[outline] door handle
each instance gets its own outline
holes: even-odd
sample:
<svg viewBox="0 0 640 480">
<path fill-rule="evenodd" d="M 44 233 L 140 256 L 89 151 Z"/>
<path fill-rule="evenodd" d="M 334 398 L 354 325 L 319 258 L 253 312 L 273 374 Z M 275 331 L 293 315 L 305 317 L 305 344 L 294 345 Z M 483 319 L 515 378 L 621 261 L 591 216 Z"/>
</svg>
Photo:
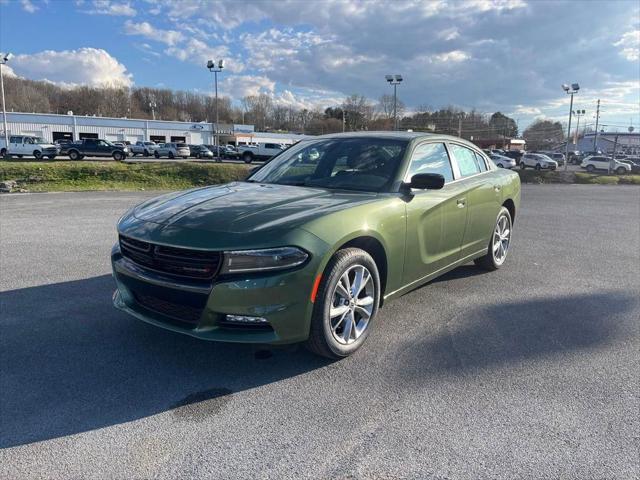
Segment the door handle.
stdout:
<svg viewBox="0 0 640 480">
<path fill-rule="evenodd" d="M 457 204 L 458 208 L 464 208 L 466 205 L 466 198 L 461 198 L 457 200 Z"/>
<path fill-rule="evenodd" d="M 501 190 L 501 186 L 497 185 L 494 185 L 494 188 L 495 192 L 499 192 Z"/>
</svg>

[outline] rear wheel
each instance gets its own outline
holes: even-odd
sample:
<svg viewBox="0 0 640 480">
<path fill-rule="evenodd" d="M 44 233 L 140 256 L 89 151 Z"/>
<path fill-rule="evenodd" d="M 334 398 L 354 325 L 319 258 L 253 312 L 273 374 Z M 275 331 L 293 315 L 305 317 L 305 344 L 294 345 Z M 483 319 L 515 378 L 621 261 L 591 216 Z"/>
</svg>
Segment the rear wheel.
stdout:
<svg viewBox="0 0 640 480">
<path fill-rule="evenodd" d="M 521 170 L 525 170 L 526 168 L 526 166 L 524 162 L 521 162 L 520 165 Z"/>
<path fill-rule="evenodd" d="M 492 236 L 487 249 L 487 253 L 474 261 L 477 266 L 490 271 L 498 269 L 505 262 L 510 245 L 512 233 L 512 220 L 508 208 L 502 207 L 498 215 Z"/>
<path fill-rule="evenodd" d="M 2 148 L 0 151 L 0 156 L 3 157 L 7 156 L 7 152 L 6 148 Z"/>
<path fill-rule="evenodd" d="M 498 168 L 504 168 L 504 165 L 502 163 L 498 163 L 496 164 Z"/>
<path fill-rule="evenodd" d="M 119 161 L 123 160 L 124 158 L 124 157 L 123 153 L 119 152 L 115 151 L 117 152 L 113 152 L 112 157 L 113 155 L 114 160 Z"/>
<path fill-rule="evenodd" d="M 243 161 L 248 164 L 252 163 L 253 159 L 253 155 L 251 153 L 247 152 L 242 155 L 242 157 Z"/>
<path fill-rule="evenodd" d="M 148 157 L 149 155 L 149 151 L 145 149 L 143 152 L 143 156 Z"/>
<path fill-rule="evenodd" d="M 157 159 L 161 158 L 160 157 L 160 156 L 159 152 L 155 151 L 157 152 L 154 152 L 154 157 Z"/>
<path fill-rule="evenodd" d="M 171 159 L 175 158 L 173 152 L 169 152 L 168 157 Z"/>
<path fill-rule="evenodd" d="M 367 252 L 356 248 L 347 248 L 337 252 L 329 262 L 324 272 L 316 297 L 307 346 L 313 352 L 329 358 L 338 359 L 351 355 L 365 342 L 378 309 L 381 289 L 379 274 L 375 261 Z"/>
<path fill-rule="evenodd" d="M 73 150 L 69 152 L 69 157 L 70 159 L 75 161 L 80 159 L 80 155 L 78 151 Z"/>
<path fill-rule="evenodd" d="M 594 172 L 595 170 L 595 169 L 594 165 L 590 164 L 586 166 L 586 168 L 588 172 Z"/>
<path fill-rule="evenodd" d="M 538 163 L 537 165 L 536 163 L 535 170 L 540 171 L 541 169 L 541 165 Z"/>
</svg>

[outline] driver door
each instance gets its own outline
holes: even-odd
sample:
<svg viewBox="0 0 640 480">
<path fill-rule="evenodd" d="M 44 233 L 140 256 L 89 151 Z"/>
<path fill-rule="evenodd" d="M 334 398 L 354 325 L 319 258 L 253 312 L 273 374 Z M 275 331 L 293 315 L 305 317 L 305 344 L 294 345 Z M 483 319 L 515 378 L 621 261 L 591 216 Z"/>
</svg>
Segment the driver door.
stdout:
<svg viewBox="0 0 640 480">
<path fill-rule="evenodd" d="M 418 281 L 445 268 L 460 258 L 460 249 L 464 235 L 467 219 L 467 212 L 464 186 L 454 180 L 452 165 L 445 145 L 441 142 L 428 142 L 419 145 L 413 150 L 409 168 L 403 181 L 408 182 L 412 176 L 419 173 L 438 173 L 445 177 L 445 186 L 439 190 L 413 190 L 413 197 L 407 202 L 407 232 L 403 283 L 408 284 Z"/>
</svg>

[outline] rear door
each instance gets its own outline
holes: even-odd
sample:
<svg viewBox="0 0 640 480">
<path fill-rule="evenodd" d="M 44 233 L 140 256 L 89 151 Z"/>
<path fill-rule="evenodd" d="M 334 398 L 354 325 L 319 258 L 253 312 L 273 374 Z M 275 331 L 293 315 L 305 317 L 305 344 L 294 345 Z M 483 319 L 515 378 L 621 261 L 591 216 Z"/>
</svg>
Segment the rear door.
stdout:
<svg viewBox="0 0 640 480">
<path fill-rule="evenodd" d="M 458 171 L 466 202 L 467 210 L 467 222 L 461 246 L 460 257 L 463 258 L 483 251 L 487 248 L 501 204 L 501 185 L 494 176 L 484 156 L 475 150 L 465 145 L 450 142 L 449 147 L 452 154 L 452 160 Z"/>
<path fill-rule="evenodd" d="M 419 173 L 437 173 L 445 176 L 445 186 L 440 190 L 413 190 L 413 196 L 407 203 L 407 231 L 403 283 L 410 284 L 435 273 L 458 260 L 466 224 L 467 210 L 464 201 L 465 194 L 463 185 L 455 180 L 454 173 L 446 147 L 443 142 L 426 142 L 417 145 L 411 155 L 410 163 L 404 181 L 409 182 L 412 176 Z"/>
</svg>

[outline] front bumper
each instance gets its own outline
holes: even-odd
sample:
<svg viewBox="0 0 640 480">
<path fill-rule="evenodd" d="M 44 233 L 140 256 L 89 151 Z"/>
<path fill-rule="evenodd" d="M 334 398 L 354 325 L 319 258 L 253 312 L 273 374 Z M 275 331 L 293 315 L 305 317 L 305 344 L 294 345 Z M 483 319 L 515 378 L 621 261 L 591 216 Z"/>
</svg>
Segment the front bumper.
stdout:
<svg viewBox="0 0 640 480">
<path fill-rule="evenodd" d="M 179 280 L 141 267 L 122 256 L 119 246 L 115 244 L 111 256 L 113 274 L 117 287 L 113 297 L 114 306 L 148 323 L 170 330 L 206 340 L 233 342 L 280 344 L 304 341 L 308 336 L 313 305 L 309 299 L 319 260 L 312 257 L 309 262 L 300 268 L 273 273 L 252 274 L 216 277 L 212 282 Z M 252 325 L 233 325 L 225 321 L 227 314 L 261 317 L 268 319 L 268 324 Z"/>
</svg>

